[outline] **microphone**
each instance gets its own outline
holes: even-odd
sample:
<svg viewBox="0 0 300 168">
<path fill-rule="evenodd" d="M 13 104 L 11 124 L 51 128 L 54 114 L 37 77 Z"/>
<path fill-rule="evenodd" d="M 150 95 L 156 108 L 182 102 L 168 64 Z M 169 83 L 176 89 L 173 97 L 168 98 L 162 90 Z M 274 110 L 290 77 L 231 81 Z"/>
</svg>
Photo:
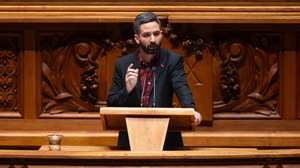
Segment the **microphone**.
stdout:
<svg viewBox="0 0 300 168">
<path fill-rule="evenodd" d="M 140 100 L 141 104 L 140 104 L 142 108 L 143 106 L 143 97 L 145 90 L 146 83 L 146 79 L 144 79 L 142 87 L 141 99 Z M 144 70 L 147 72 L 151 71 L 150 70 L 150 68 L 148 67 Z"/>
<path fill-rule="evenodd" d="M 156 68 L 154 65 L 151 69 L 153 73 L 153 107 L 156 107 L 156 81 L 155 83 L 156 79 Z"/>
</svg>

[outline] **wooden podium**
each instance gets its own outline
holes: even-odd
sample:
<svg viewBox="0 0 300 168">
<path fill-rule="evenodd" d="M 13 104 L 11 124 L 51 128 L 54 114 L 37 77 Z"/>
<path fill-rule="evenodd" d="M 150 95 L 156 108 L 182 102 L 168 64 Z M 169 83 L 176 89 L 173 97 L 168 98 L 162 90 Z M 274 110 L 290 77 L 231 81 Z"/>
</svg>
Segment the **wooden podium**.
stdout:
<svg viewBox="0 0 300 168">
<path fill-rule="evenodd" d="M 131 151 L 162 151 L 164 143 L 166 136 L 167 130 L 188 130 L 192 129 L 191 124 L 194 119 L 194 108 L 153 108 L 119 107 L 102 107 L 100 110 L 100 114 L 101 120 L 105 129 L 114 130 L 123 130 L 127 128 L 129 138 L 130 146 Z"/>
</svg>

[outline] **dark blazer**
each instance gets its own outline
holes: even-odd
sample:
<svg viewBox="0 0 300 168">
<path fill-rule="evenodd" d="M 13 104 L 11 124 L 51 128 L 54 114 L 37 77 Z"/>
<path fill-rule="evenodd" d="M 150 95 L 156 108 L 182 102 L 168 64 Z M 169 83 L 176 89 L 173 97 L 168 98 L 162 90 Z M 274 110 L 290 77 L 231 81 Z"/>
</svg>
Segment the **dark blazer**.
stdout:
<svg viewBox="0 0 300 168">
<path fill-rule="evenodd" d="M 156 107 L 172 107 L 172 99 L 174 91 L 175 91 L 177 97 L 181 103 L 181 107 L 190 107 L 194 108 L 194 103 L 190 89 L 186 80 L 185 75 L 183 63 L 183 59 L 173 52 L 164 49 L 160 49 L 160 54 L 155 64 L 156 70 L 155 68 L 156 80 L 155 82 L 156 86 L 155 92 L 156 94 L 156 99 L 155 101 Z M 140 83 L 140 79 L 138 79 L 136 86 L 131 93 L 128 93 L 126 89 L 125 78 L 128 66 L 133 63 L 135 68 L 139 68 L 139 60 L 137 51 L 122 57 L 117 60 L 116 63 L 112 81 L 112 85 L 108 94 L 108 106 L 138 107 L 140 107 L 141 101 L 141 97 L 142 87 Z M 152 87 L 152 91 L 150 95 L 150 101 L 149 105 L 153 105 L 153 94 L 154 90 Z"/>
<path fill-rule="evenodd" d="M 164 49 L 161 49 L 158 59 L 155 63 L 155 67 L 156 81 L 155 80 L 156 87 L 155 91 L 156 95 L 156 107 L 172 107 L 173 94 L 175 90 L 176 95 L 180 101 L 182 107 L 190 107 L 194 108 L 194 103 L 190 89 L 186 80 L 185 75 L 183 63 L 183 59 L 174 53 Z M 131 93 L 128 93 L 126 89 L 125 78 L 128 66 L 133 63 L 135 68 L 139 67 L 140 62 L 136 50 L 136 52 L 130 54 L 122 57 L 116 61 L 116 63 L 112 81 L 112 85 L 110 90 L 108 94 L 108 106 L 138 107 L 140 107 L 141 99 L 142 87 L 140 83 L 140 79 L 138 79 L 136 86 Z M 171 149 L 175 149 L 183 146 L 182 138 L 180 132 L 168 132 L 166 138 L 164 146 L 165 150 Z M 118 146 L 129 150 L 129 143 L 128 136 L 127 132 L 122 131 L 119 133 Z M 152 88 L 149 105 L 153 105 L 153 95 L 154 89 Z"/>
</svg>

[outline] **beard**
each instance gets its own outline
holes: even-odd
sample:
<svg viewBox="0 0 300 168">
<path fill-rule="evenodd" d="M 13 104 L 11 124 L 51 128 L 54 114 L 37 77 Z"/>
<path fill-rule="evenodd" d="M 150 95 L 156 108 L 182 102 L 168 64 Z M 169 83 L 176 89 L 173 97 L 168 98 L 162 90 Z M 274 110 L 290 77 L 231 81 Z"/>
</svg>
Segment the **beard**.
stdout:
<svg viewBox="0 0 300 168">
<path fill-rule="evenodd" d="M 160 49 L 160 44 L 152 43 L 149 44 L 151 45 L 146 46 L 141 43 L 140 42 L 140 46 L 145 53 L 153 55 L 159 54 L 158 53 Z"/>
</svg>

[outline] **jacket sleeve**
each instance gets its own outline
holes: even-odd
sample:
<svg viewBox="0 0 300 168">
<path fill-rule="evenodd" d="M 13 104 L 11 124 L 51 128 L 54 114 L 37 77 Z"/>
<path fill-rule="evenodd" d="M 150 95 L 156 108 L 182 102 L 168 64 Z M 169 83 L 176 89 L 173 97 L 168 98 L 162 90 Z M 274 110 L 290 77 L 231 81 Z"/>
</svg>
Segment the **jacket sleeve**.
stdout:
<svg viewBox="0 0 300 168">
<path fill-rule="evenodd" d="M 109 106 L 125 106 L 126 103 L 128 98 L 129 94 L 127 91 L 125 86 L 124 85 L 124 81 L 122 81 L 126 79 L 123 79 L 122 72 L 120 68 L 120 64 L 117 60 L 113 74 L 112 81 L 112 85 L 108 93 L 108 97 L 107 104 Z"/>
<path fill-rule="evenodd" d="M 172 86 L 175 91 L 177 98 L 180 100 L 182 108 L 183 107 L 189 107 L 194 108 L 195 106 L 191 91 L 189 87 L 186 79 L 185 76 L 183 61 L 182 57 L 179 57 L 175 62 L 174 67 L 171 72 L 170 75 L 172 83 Z"/>
</svg>

